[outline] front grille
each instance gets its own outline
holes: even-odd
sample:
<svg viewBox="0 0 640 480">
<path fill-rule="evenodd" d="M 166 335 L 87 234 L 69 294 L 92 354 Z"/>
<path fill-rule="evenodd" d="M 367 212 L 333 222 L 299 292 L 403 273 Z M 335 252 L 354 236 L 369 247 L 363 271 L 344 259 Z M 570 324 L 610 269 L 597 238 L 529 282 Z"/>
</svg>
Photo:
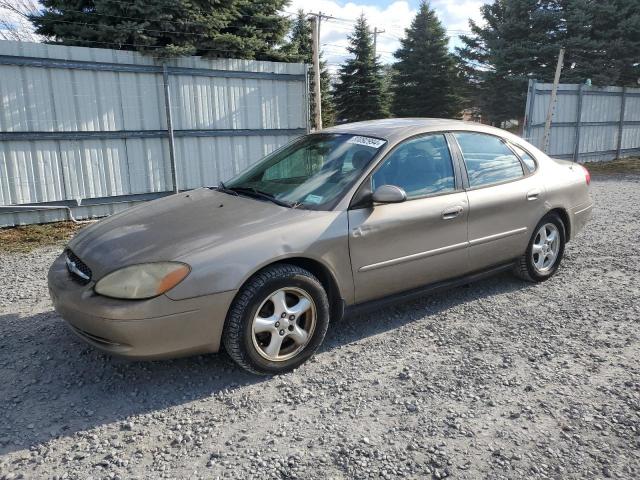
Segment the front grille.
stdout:
<svg viewBox="0 0 640 480">
<path fill-rule="evenodd" d="M 90 282 L 92 275 L 91 269 L 78 257 L 71 250 L 67 249 L 66 252 L 66 258 L 67 268 L 73 279 L 78 282 L 84 285 L 88 284 Z"/>
</svg>

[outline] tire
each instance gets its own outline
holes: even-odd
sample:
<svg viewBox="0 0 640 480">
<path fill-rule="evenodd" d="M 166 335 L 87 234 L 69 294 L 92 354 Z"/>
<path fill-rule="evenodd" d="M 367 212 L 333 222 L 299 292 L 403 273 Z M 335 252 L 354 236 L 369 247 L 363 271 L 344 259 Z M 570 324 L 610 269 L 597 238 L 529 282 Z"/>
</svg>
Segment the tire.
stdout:
<svg viewBox="0 0 640 480">
<path fill-rule="evenodd" d="M 321 344 L 328 328 L 330 316 L 329 303 L 327 294 L 319 280 L 307 270 L 288 264 L 277 264 L 266 268 L 250 278 L 240 290 L 228 312 L 223 331 L 222 339 L 226 352 L 240 366 L 253 374 L 270 375 L 284 373 L 297 367 L 310 358 Z"/>
<path fill-rule="evenodd" d="M 563 257 L 566 241 L 566 232 L 564 224 L 559 215 L 555 213 L 547 213 L 540 221 L 535 228 L 524 255 L 518 259 L 514 265 L 514 272 L 516 276 L 526 281 L 536 283 L 545 281 L 552 277 L 559 267 Z M 545 239 L 541 237 L 541 232 L 544 227 L 549 227 L 545 229 L 545 236 L 550 233 L 554 233 L 554 227 L 557 234 L 557 244 L 544 242 Z M 552 262 L 549 254 L 556 252 Z M 541 246 L 547 250 L 540 250 Z M 546 243 L 548 247 L 543 246 Z"/>
</svg>

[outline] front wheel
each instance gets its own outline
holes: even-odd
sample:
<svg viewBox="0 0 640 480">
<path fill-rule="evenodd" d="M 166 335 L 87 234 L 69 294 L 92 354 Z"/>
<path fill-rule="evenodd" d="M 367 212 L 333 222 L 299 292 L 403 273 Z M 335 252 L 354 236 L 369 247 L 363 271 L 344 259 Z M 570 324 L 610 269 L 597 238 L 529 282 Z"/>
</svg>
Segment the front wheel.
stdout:
<svg viewBox="0 0 640 480">
<path fill-rule="evenodd" d="M 298 366 L 311 357 L 323 341 L 329 322 L 329 304 L 326 292 L 316 277 L 305 269 L 290 264 L 279 264 L 267 268 L 253 276 L 243 287 L 230 308 L 223 333 L 223 341 L 226 351 L 236 363 L 250 372 L 260 374 L 276 374 L 285 372 Z"/>
<path fill-rule="evenodd" d="M 557 270 L 561 262 L 564 252 L 566 240 L 565 227 L 560 217 L 555 213 L 550 213 L 545 215 L 535 228 L 525 253 L 514 265 L 514 273 L 519 277 L 527 281 L 534 282 L 541 282 L 550 278 Z"/>
</svg>

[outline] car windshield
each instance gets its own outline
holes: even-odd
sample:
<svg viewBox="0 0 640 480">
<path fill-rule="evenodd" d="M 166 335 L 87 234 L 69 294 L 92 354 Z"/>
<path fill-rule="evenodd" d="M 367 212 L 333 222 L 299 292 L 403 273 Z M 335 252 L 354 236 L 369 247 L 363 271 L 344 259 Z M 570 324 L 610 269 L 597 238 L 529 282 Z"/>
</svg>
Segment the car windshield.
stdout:
<svg viewBox="0 0 640 480">
<path fill-rule="evenodd" d="M 245 194 L 272 200 L 280 204 L 319 210 L 331 209 L 347 189 L 351 187 L 386 141 L 377 138 L 344 134 L 323 134 L 307 135 L 272 153 L 256 164 L 221 186 L 222 189 L 240 194 Z"/>
</svg>

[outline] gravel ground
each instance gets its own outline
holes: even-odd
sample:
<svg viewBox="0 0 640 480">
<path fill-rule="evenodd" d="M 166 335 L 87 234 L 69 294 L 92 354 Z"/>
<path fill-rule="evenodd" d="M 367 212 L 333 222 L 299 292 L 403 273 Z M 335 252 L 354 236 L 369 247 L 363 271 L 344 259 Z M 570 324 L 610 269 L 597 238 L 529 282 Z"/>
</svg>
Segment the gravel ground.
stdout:
<svg viewBox="0 0 640 480">
<path fill-rule="evenodd" d="M 472 285 L 349 319 L 329 330 L 325 345 L 312 361 L 291 374 L 261 379 L 242 372 L 223 354 L 160 362 L 131 362 L 105 356 L 75 339 L 52 310 L 48 299 L 44 273 L 61 247 L 40 249 L 29 254 L 0 255 L 0 478 L 293 478 L 640 478 L 640 459 L 640 176 L 595 178 L 592 187 L 597 206 L 592 224 L 568 248 L 563 266 L 555 277 L 542 285 L 525 284 L 506 274 Z"/>
</svg>

